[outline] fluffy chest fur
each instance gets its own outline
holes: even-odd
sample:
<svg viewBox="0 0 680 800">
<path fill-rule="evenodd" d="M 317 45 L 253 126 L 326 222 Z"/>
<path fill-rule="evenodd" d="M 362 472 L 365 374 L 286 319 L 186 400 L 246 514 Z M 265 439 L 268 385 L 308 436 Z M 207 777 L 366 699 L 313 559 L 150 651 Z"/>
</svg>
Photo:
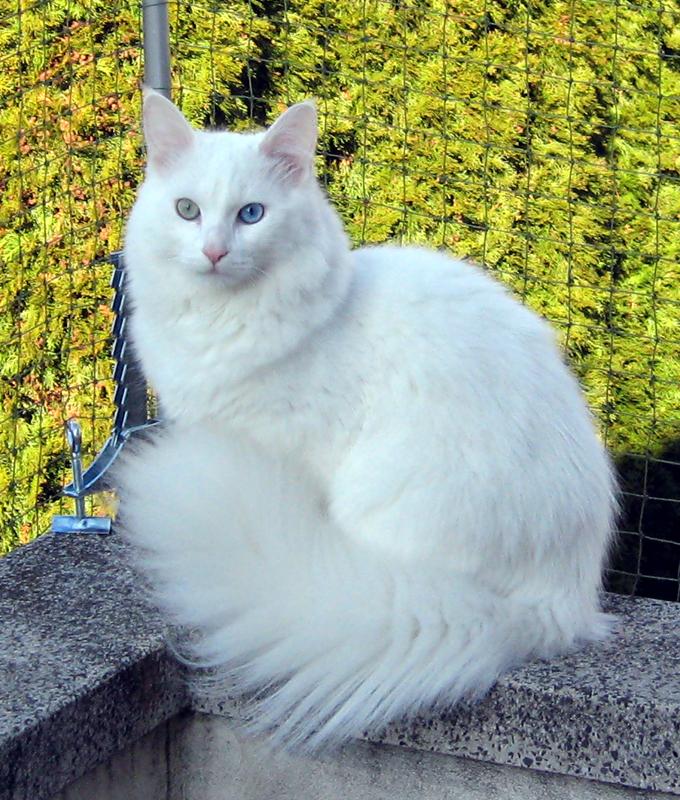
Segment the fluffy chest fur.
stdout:
<svg viewBox="0 0 680 800">
<path fill-rule="evenodd" d="M 132 287 L 137 309 L 132 322 L 133 340 L 149 379 L 159 395 L 165 416 L 179 423 L 219 420 L 229 428 L 247 431 L 251 436 L 279 451 L 295 452 L 316 463 L 327 461 L 334 442 L 347 441 L 361 421 L 363 374 L 367 368 L 360 339 L 356 350 L 348 344 L 353 336 L 350 308 L 350 264 L 339 264 L 336 272 L 326 272 L 324 278 L 313 277 L 302 287 L 271 287 L 273 297 L 262 297 L 248 290 L 236 298 L 218 285 L 179 302 L 173 286 L 159 292 L 157 283 L 145 284 L 146 273 L 136 276 L 133 257 Z"/>
</svg>

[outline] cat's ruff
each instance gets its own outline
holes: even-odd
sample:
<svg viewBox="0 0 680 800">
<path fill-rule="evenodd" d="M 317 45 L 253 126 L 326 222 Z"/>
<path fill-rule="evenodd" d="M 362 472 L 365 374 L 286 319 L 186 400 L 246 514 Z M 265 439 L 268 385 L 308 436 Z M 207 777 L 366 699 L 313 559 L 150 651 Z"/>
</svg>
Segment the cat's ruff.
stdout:
<svg viewBox="0 0 680 800">
<path fill-rule="evenodd" d="M 170 102 L 150 92 L 144 102 L 149 168 L 129 223 L 125 246 L 134 311 L 133 342 L 171 424 L 126 461 L 119 473 L 123 525 L 154 585 L 156 596 L 174 621 L 202 631 L 194 656 L 216 669 L 215 691 L 254 694 L 251 725 L 289 746 L 317 747 L 382 727 L 391 719 L 481 695 L 506 668 L 535 656 L 550 657 L 605 634 L 610 621 L 599 609 L 600 574 L 610 539 L 615 503 L 615 480 L 578 386 L 563 363 L 549 327 L 479 268 L 418 248 L 377 247 L 350 251 L 342 226 L 312 174 L 317 115 L 309 102 L 292 107 L 265 133 L 194 132 Z"/>
</svg>

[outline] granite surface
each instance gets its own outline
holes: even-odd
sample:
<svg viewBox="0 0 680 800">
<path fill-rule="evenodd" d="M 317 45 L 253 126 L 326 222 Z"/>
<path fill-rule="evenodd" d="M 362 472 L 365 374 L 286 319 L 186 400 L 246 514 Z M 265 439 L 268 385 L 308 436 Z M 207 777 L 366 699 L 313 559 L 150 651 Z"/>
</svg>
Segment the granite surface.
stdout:
<svg viewBox="0 0 680 800">
<path fill-rule="evenodd" d="M 548 662 L 536 661 L 507 674 L 484 700 L 470 708 L 389 728 L 377 741 L 470 757 L 482 760 L 680 794 L 680 604 L 638 598 L 632 599 L 609 595 L 607 608 L 619 616 L 618 633 L 606 642 L 591 645 L 578 652 Z"/>
<path fill-rule="evenodd" d="M 0 800 L 43 800 L 187 707 L 213 714 L 238 715 L 237 706 L 227 700 L 217 706 L 199 696 L 187 697 L 180 672 L 163 645 L 165 626 L 144 600 L 136 578 L 125 565 L 123 545 L 114 537 L 48 535 L 0 560 Z M 680 604 L 609 596 L 607 603 L 621 620 L 614 638 L 551 662 L 535 662 L 509 673 L 483 701 L 469 708 L 393 726 L 374 741 L 619 784 L 680 794 Z"/>
<path fill-rule="evenodd" d="M 163 624 L 142 599 L 136 578 L 125 565 L 122 546 L 115 537 L 47 535 L 0 560 L 0 789 L 0 800 L 40 800 L 53 794 L 126 745 L 155 728 L 187 705 L 181 673 L 165 652 Z"/>
</svg>

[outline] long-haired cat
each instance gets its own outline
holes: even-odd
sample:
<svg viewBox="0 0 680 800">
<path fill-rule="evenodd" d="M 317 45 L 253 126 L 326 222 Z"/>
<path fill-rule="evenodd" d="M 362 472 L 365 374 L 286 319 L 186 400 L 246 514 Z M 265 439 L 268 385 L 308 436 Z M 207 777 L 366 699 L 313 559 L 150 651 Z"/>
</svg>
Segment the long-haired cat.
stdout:
<svg viewBox="0 0 680 800">
<path fill-rule="evenodd" d="M 425 248 L 386 246 L 351 250 L 337 214 L 314 178 L 317 115 L 313 103 L 294 104 L 264 133 L 196 132 L 168 99 L 147 91 L 143 110 L 149 167 L 128 224 L 125 255 L 129 275 L 134 346 L 166 416 L 165 430 L 128 460 L 119 473 L 122 522 L 154 584 L 157 598 L 175 622 L 200 630 L 192 657 L 216 669 L 215 690 L 251 696 L 253 728 L 268 731 L 284 745 L 317 747 L 378 729 L 393 719 L 479 696 L 508 668 L 532 657 L 549 657 L 606 634 L 610 621 L 599 609 L 601 571 L 610 540 L 616 497 L 615 479 L 577 383 L 563 362 L 550 328 L 481 269 Z"/>
</svg>

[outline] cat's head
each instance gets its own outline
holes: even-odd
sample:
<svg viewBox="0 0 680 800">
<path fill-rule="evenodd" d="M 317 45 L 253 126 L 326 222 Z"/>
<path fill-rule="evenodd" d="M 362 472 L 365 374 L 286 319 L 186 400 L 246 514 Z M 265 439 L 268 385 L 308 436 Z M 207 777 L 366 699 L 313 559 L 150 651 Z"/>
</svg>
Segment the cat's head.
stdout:
<svg viewBox="0 0 680 800">
<path fill-rule="evenodd" d="M 160 94 L 147 89 L 144 100 L 144 132 L 147 148 L 147 175 L 133 212 L 136 232 L 145 238 L 145 248 L 171 269 L 218 286 L 237 287 L 257 280 L 268 273 L 276 263 L 292 256 L 313 231 L 325 204 L 314 175 L 313 163 L 317 136 L 317 117 L 314 104 L 308 101 L 291 106 L 264 132 L 239 134 L 223 131 L 195 131 L 176 107 Z"/>
</svg>

